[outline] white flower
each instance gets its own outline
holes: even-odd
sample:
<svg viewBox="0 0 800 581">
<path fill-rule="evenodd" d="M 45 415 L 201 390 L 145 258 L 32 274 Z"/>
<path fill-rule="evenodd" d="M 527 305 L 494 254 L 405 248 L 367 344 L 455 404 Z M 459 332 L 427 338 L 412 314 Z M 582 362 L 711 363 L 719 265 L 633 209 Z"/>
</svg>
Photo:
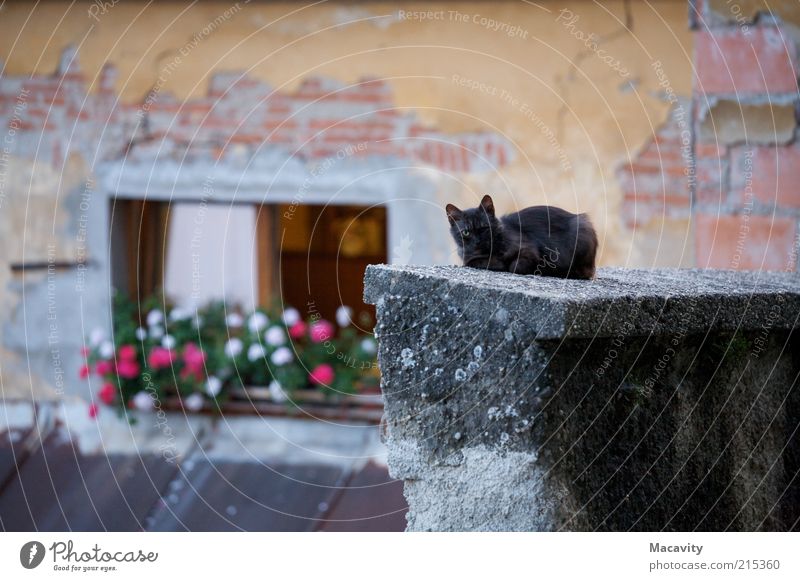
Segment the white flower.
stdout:
<svg viewBox="0 0 800 581">
<path fill-rule="evenodd" d="M 267 316 L 263 313 L 259 311 L 254 311 L 248 320 L 248 327 L 251 332 L 255 333 L 259 333 L 269 324 L 269 320 Z"/>
<path fill-rule="evenodd" d="M 101 342 L 98 348 L 99 355 L 104 359 L 109 359 L 113 357 L 115 352 L 114 346 L 111 341 L 106 340 Z"/>
<path fill-rule="evenodd" d="M 243 348 L 243 344 L 241 340 L 237 338 L 230 338 L 226 343 L 224 349 L 226 355 L 231 358 L 235 358 L 242 352 Z"/>
<path fill-rule="evenodd" d="M 106 336 L 104 329 L 100 327 L 96 327 L 90 332 L 90 336 L 89 341 L 91 346 L 94 347 L 98 346 L 101 342 L 105 340 Z"/>
<path fill-rule="evenodd" d="M 258 343 L 252 343 L 248 349 L 247 353 L 247 357 L 249 361 L 253 362 L 259 360 L 265 356 L 265 351 L 262 345 Z"/>
<path fill-rule="evenodd" d="M 288 396 L 279 383 L 274 379 L 269 385 L 269 390 L 271 399 L 276 402 L 282 402 L 287 400 Z"/>
<path fill-rule="evenodd" d="M 350 325 L 352 320 L 352 310 L 349 306 L 342 305 L 337 309 L 336 314 L 336 321 L 340 327 L 346 327 Z"/>
<path fill-rule="evenodd" d="M 135 335 L 138 341 L 144 341 L 147 337 L 147 332 L 144 328 L 140 327 L 138 327 L 135 332 Z"/>
<path fill-rule="evenodd" d="M 163 314 L 160 310 L 154 309 L 149 312 L 146 319 L 148 327 L 153 327 L 163 322 Z"/>
<path fill-rule="evenodd" d="M 370 354 L 374 354 L 376 352 L 377 348 L 375 340 L 371 338 L 366 338 L 361 341 L 360 345 L 362 350 L 366 353 Z"/>
<path fill-rule="evenodd" d="M 284 311 L 283 316 L 283 320 L 286 326 L 290 327 L 294 325 L 300 321 L 300 314 L 295 308 L 289 308 Z"/>
<path fill-rule="evenodd" d="M 238 328 L 242 326 L 244 321 L 242 316 L 239 313 L 233 312 L 226 316 L 226 323 L 228 327 L 234 328 Z"/>
<path fill-rule="evenodd" d="M 159 339 L 164 336 L 164 328 L 159 325 L 149 326 L 149 334 L 151 338 L 155 339 Z"/>
<path fill-rule="evenodd" d="M 195 392 L 188 396 L 184 401 L 185 408 L 191 411 L 195 412 L 201 410 L 203 406 L 204 402 L 204 397 L 199 393 Z"/>
<path fill-rule="evenodd" d="M 188 319 L 192 316 L 193 312 L 189 309 L 181 307 L 174 307 L 170 313 L 169 317 L 171 321 L 180 321 Z"/>
<path fill-rule="evenodd" d="M 264 336 L 265 341 L 268 345 L 277 347 L 285 344 L 286 340 L 286 335 L 283 329 L 276 326 L 274 326 L 267 330 Z"/>
<path fill-rule="evenodd" d="M 140 411 L 150 411 L 154 408 L 154 404 L 152 396 L 148 392 L 144 391 L 140 391 L 133 396 L 132 401 L 134 408 Z"/>
<path fill-rule="evenodd" d="M 205 390 L 207 394 L 211 397 L 216 397 L 220 392 L 222 388 L 222 381 L 218 377 L 214 376 L 209 376 L 207 381 L 205 385 Z"/>
<path fill-rule="evenodd" d="M 285 347 L 279 347 L 271 356 L 271 360 L 273 364 L 280 366 L 288 363 L 293 360 L 293 353 L 289 348 Z"/>
<path fill-rule="evenodd" d="M 176 346 L 176 341 L 174 337 L 170 335 L 165 335 L 162 339 L 161 343 L 162 347 L 166 348 L 167 349 L 172 349 Z"/>
</svg>

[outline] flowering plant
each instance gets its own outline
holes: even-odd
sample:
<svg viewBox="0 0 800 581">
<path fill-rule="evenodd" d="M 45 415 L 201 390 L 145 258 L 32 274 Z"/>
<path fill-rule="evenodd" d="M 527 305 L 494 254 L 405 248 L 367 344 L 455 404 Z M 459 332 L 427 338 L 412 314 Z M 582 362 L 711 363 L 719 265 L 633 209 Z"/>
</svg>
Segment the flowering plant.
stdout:
<svg viewBox="0 0 800 581">
<path fill-rule="evenodd" d="M 102 379 L 97 395 L 100 402 L 121 409 L 153 410 L 166 397 L 178 396 L 185 410 L 198 411 L 208 402 L 220 403 L 230 397 L 233 389 L 256 385 L 268 386 L 272 401 L 287 401 L 296 390 L 320 390 L 327 395 L 356 393 L 362 387 L 377 383 L 376 343 L 372 337 L 358 331 L 352 321 L 352 310 L 344 306 L 338 308 L 335 325 L 312 311 L 306 319 L 294 308 L 268 310 L 260 308 L 246 315 L 217 301 L 197 310 L 167 305 L 155 297 L 143 302 L 141 313 L 134 303 L 118 295 L 115 299 L 112 338 L 107 337 L 101 328 L 93 331 L 83 352 L 85 363 L 79 373 L 83 379 L 95 374 Z M 90 415 L 97 415 L 97 404 L 92 404 Z"/>
</svg>

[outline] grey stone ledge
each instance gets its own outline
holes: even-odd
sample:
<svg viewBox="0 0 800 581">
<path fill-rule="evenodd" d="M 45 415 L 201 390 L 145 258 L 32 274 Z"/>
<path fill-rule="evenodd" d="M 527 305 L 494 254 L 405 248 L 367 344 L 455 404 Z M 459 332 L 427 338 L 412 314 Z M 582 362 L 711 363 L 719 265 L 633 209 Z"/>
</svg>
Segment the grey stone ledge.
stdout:
<svg viewBox="0 0 800 581">
<path fill-rule="evenodd" d="M 508 314 L 523 320 L 537 340 L 608 337 L 623 333 L 628 336 L 687 334 L 714 331 L 744 331 L 761 329 L 790 330 L 800 326 L 800 276 L 793 273 L 687 269 L 651 269 L 600 268 L 594 280 L 569 280 L 537 276 L 525 276 L 452 266 L 418 266 L 370 265 L 366 271 L 364 300 L 371 305 L 388 300 L 429 302 L 432 311 L 450 304 L 476 311 L 485 310 L 487 317 Z"/>
</svg>

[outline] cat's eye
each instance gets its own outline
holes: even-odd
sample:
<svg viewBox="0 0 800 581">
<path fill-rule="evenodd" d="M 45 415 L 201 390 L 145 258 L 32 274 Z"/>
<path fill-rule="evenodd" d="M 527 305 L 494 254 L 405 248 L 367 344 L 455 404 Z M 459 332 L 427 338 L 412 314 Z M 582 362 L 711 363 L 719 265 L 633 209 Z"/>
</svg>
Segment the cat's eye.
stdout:
<svg viewBox="0 0 800 581">
<path fill-rule="evenodd" d="M 466 229 L 464 230 L 462 230 L 461 233 L 462 237 L 469 237 L 470 233 L 470 231 Z"/>
</svg>

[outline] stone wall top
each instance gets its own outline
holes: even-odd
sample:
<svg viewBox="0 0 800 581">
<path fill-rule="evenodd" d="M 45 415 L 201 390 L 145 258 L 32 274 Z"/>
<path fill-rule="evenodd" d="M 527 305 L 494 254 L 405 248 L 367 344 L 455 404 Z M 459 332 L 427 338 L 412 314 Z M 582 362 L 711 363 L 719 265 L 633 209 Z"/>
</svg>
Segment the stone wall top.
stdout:
<svg viewBox="0 0 800 581">
<path fill-rule="evenodd" d="M 450 304 L 455 308 L 484 311 L 487 317 L 512 315 L 515 321 L 525 320 L 540 340 L 604 337 L 618 335 L 663 335 L 704 333 L 710 330 L 743 331 L 761 329 L 792 329 L 800 327 L 800 276 L 794 273 L 772 272 L 744 272 L 690 269 L 648 269 L 600 268 L 594 280 L 586 281 L 500 273 L 454 266 L 402 266 L 374 265 L 368 267 L 365 279 L 365 301 L 371 305 L 388 300 L 429 301 L 432 312 Z"/>
</svg>

